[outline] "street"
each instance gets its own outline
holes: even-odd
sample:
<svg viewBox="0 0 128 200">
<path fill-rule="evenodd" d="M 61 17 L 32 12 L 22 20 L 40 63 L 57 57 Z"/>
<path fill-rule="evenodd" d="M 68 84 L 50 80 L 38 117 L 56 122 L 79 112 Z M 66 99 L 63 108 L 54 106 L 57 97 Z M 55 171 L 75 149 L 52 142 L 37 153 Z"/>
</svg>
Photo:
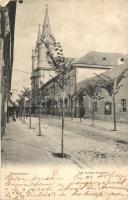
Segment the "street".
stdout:
<svg viewBox="0 0 128 200">
<path fill-rule="evenodd" d="M 97 120 L 95 127 L 90 126 L 91 121 L 83 119 L 82 118 L 82 122 L 79 122 L 79 118 L 75 119 L 65 118 L 64 145 L 64 152 L 68 157 L 62 158 L 57 157 L 56 154 L 61 152 L 61 119 L 54 117 L 43 116 L 41 119 L 41 128 L 42 136 L 38 136 L 38 117 L 32 117 L 32 129 L 29 129 L 29 118 L 25 120 L 25 124 L 19 119 L 15 122 L 10 122 L 7 126 L 6 133 L 2 141 L 2 166 L 10 164 L 13 165 L 27 165 L 31 164 L 36 166 L 43 165 L 56 165 L 71 166 L 83 168 L 85 167 L 90 168 L 97 167 L 101 167 L 105 165 L 112 166 L 127 166 L 128 164 L 128 125 L 124 124 L 118 124 L 119 131 L 111 131 L 112 123 L 108 123 L 108 126 L 103 127 L 103 121 L 102 128 L 100 124 Z"/>
</svg>

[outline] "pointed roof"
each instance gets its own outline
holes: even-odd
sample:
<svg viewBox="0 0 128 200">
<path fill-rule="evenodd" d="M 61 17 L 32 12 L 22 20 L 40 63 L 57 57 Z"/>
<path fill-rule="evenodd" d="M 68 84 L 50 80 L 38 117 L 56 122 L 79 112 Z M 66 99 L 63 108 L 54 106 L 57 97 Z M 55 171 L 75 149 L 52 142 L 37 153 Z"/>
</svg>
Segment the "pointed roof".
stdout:
<svg viewBox="0 0 128 200">
<path fill-rule="evenodd" d="M 41 39 L 41 25 L 39 24 L 38 32 L 36 44 L 38 45 Z"/>
<path fill-rule="evenodd" d="M 42 32 L 42 39 L 44 40 L 48 40 L 48 38 L 49 38 L 51 33 L 50 28 L 49 20 L 48 11 L 48 5 L 46 5 L 45 15 L 43 27 Z"/>
</svg>

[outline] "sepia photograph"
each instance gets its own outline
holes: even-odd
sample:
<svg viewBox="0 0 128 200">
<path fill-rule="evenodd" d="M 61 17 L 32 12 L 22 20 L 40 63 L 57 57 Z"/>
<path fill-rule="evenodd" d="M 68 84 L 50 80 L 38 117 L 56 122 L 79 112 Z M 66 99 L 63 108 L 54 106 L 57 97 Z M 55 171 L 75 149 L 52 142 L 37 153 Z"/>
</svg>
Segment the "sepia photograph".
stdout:
<svg viewBox="0 0 128 200">
<path fill-rule="evenodd" d="M 102 200 L 126 200 L 128 197 L 128 176 L 124 176 L 128 168 L 128 0 L 0 0 L 0 87 L 1 153 L 1 170 L 9 170 L 6 186 L 3 191 L 5 197 L 0 198 L 0 200 L 32 200 L 55 199 L 69 199 Z M 78 172 L 67 186 L 62 186 L 64 181 L 57 177 L 56 194 L 54 184 L 45 182 L 45 186 L 41 182 L 38 189 L 32 189 L 33 193 L 28 192 L 26 188 L 33 186 L 35 188 L 42 178 L 24 178 L 24 185 L 25 189 L 20 193 L 13 191 L 14 186 L 19 192 L 23 185 L 17 187 L 18 183 L 21 174 L 15 175 L 17 169 L 27 169 L 27 173 L 34 169 L 34 174 L 39 167 L 44 175 L 48 168 L 54 169 L 52 174 L 56 174 L 62 168 L 62 172 L 68 174 L 64 177 L 70 177 L 74 169 Z M 80 181 L 92 179 L 86 183 Z M 118 174 L 121 168 L 123 175 Z M 44 189 L 47 184 L 51 184 L 48 188 Z M 27 175 L 22 172 L 23 177 Z M 51 179 L 47 177 L 44 181 Z M 114 168 L 114 172 L 110 170 Z"/>
</svg>

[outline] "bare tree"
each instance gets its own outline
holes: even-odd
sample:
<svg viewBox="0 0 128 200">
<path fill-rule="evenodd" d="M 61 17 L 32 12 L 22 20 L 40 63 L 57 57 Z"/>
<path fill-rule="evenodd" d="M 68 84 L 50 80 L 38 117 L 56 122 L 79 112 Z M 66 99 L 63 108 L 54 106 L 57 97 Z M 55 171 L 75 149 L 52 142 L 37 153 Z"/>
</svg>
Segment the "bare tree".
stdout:
<svg viewBox="0 0 128 200">
<path fill-rule="evenodd" d="M 61 43 L 57 43 L 53 35 L 51 35 L 51 38 L 53 41 L 52 47 L 49 41 L 44 42 L 47 49 L 47 58 L 48 62 L 51 66 L 54 71 L 56 72 L 57 76 L 57 81 L 59 85 L 62 90 L 63 96 L 62 114 L 62 129 L 61 146 L 61 156 L 64 157 L 64 115 L 65 117 L 64 104 L 65 93 L 66 77 L 67 73 L 70 67 L 71 61 L 73 60 L 64 57 L 62 48 L 60 44 Z M 54 52 L 53 50 L 54 47 Z"/>
<path fill-rule="evenodd" d="M 85 88 L 85 94 L 89 96 L 91 100 L 92 110 L 92 124 L 94 127 L 95 113 L 95 100 L 97 102 L 99 100 L 105 97 L 100 97 L 101 90 L 98 86 L 96 81 L 88 80 Z"/>
<path fill-rule="evenodd" d="M 25 124 L 25 98 L 27 98 L 30 102 L 31 90 L 29 88 L 25 88 L 24 86 L 23 91 L 22 89 L 19 95 L 18 93 L 19 98 L 18 102 L 19 101 L 20 108 L 22 109 L 21 112 L 22 113 L 24 117 L 23 116 L 23 121 Z"/>
<path fill-rule="evenodd" d="M 25 86 L 22 91 L 21 89 L 21 95 L 28 98 L 29 99 L 30 98 L 31 90 L 29 88 L 25 88 Z"/>
<path fill-rule="evenodd" d="M 24 98 L 27 97 L 25 98 L 30 99 L 31 91 L 29 88 L 25 88 L 24 86 L 23 90 L 21 90 L 20 94 L 18 94 L 19 99 L 17 99 L 18 102 L 20 106 L 23 106 L 24 102 Z"/>
<path fill-rule="evenodd" d="M 125 69 L 118 75 L 113 78 L 111 76 L 103 74 L 101 75 L 97 75 L 98 79 L 98 85 L 100 88 L 105 90 L 112 99 L 113 105 L 113 117 L 114 127 L 114 131 L 116 131 L 117 130 L 116 125 L 116 109 L 115 100 L 116 94 L 119 92 L 120 88 L 124 85 L 122 84 L 121 83 L 123 79 L 128 77 L 127 75 L 126 77 L 126 73 L 128 70 L 128 68 Z"/>
</svg>

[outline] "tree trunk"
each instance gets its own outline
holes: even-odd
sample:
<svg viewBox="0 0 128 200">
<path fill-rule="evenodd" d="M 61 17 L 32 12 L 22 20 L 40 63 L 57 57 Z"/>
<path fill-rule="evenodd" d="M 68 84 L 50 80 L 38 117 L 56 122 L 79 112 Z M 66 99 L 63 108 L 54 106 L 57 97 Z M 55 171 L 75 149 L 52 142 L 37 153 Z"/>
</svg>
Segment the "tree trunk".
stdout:
<svg viewBox="0 0 128 200">
<path fill-rule="evenodd" d="M 23 109 L 23 123 L 25 123 L 25 99 L 24 97 Z"/>
<path fill-rule="evenodd" d="M 113 100 L 113 117 L 114 127 L 114 131 L 118 130 L 116 128 L 116 109 L 115 102 L 115 98 L 114 94 L 112 98 Z"/>
<path fill-rule="evenodd" d="M 81 121 L 81 106 L 79 106 L 79 111 L 80 123 Z"/>
<path fill-rule="evenodd" d="M 20 105 L 20 118 L 22 121 L 22 107 Z"/>
<path fill-rule="evenodd" d="M 92 97 L 92 126 L 94 126 L 95 115 L 94 112 L 94 102 Z"/>
<path fill-rule="evenodd" d="M 71 118 L 73 121 L 73 115 L 72 111 L 73 105 L 73 100 L 71 98 Z"/>
<path fill-rule="evenodd" d="M 41 131 L 41 104 L 39 107 L 39 120 L 38 118 L 39 124 L 39 134 L 36 136 L 42 136 Z"/>
<path fill-rule="evenodd" d="M 29 116 L 29 127 L 31 130 L 31 94 L 30 96 L 30 103 Z"/>
<path fill-rule="evenodd" d="M 63 158 L 64 156 L 64 118 L 65 114 L 64 109 L 64 103 L 65 91 L 63 87 L 63 98 L 62 111 L 62 131 L 61 144 L 61 152 Z"/>
<path fill-rule="evenodd" d="M 62 131 L 61 144 L 61 152 L 63 158 L 64 155 L 64 104 L 62 107 Z"/>
</svg>

